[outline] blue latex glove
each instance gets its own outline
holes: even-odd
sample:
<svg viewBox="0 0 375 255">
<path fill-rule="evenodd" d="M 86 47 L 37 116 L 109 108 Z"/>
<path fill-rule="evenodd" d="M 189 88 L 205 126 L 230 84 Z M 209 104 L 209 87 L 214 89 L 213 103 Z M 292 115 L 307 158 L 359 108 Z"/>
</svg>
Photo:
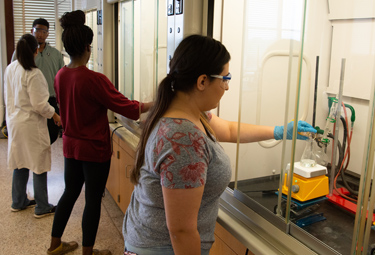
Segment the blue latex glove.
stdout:
<svg viewBox="0 0 375 255">
<path fill-rule="evenodd" d="M 298 121 L 297 132 L 307 132 L 316 133 L 316 130 L 311 125 L 304 121 Z M 284 127 L 285 126 L 275 126 L 274 131 L 274 137 L 276 140 L 280 140 L 283 139 Z M 293 129 L 294 121 L 292 121 L 288 123 L 287 128 L 287 139 L 290 140 L 292 139 L 293 133 Z M 297 139 L 304 140 L 310 139 L 308 137 L 298 134 L 297 135 Z"/>
</svg>

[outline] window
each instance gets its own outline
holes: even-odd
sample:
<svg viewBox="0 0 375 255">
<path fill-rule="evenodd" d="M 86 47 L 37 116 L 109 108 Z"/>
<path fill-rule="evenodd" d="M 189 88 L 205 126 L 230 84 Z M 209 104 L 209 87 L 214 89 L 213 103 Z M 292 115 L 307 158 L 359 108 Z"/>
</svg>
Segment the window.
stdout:
<svg viewBox="0 0 375 255">
<path fill-rule="evenodd" d="M 62 18 L 60 17 L 66 12 L 70 12 L 72 10 L 71 7 L 72 3 L 71 5 L 71 0 L 58 0 L 57 3 L 57 10 L 58 18 Z"/>
<path fill-rule="evenodd" d="M 38 18 L 43 18 L 47 20 L 50 24 L 49 31 L 49 35 L 47 39 L 51 46 L 56 46 L 56 40 L 55 7 L 55 0 L 37 0 L 33 1 L 19 0 L 13 0 L 14 29 L 14 36 L 15 48 L 19 39 L 23 34 L 27 33 L 31 33 L 32 25 L 33 21 Z"/>
<path fill-rule="evenodd" d="M 98 71 L 98 66 L 96 61 L 97 57 L 97 39 L 96 41 L 94 36 L 94 38 L 91 46 L 92 48 L 90 58 L 88 62 L 87 67 L 91 70 Z M 85 25 L 86 25 L 92 29 L 95 36 L 97 33 L 97 14 L 96 10 L 92 10 L 87 12 L 86 13 L 86 21 Z"/>
</svg>

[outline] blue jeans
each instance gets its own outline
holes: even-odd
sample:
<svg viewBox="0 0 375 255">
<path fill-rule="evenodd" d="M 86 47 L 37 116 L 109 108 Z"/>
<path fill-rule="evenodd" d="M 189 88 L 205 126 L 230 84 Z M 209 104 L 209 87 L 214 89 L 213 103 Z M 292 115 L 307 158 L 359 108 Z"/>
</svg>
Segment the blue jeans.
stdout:
<svg viewBox="0 0 375 255">
<path fill-rule="evenodd" d="M 172 246 L 168 246 L 152 247 L 149 248 L 135 247 L 131 245 L 127 242 L 125 240 L 125 251 L 129 251 L 137 254 L 138 255 L 174 255 L 174 252 Z M 209 250 L 205 250 L 201 249 L 201 255 L 209 255 Z"/>
<path fill-rule="evenodd" d="M 17 209 L 22 209 L 26 208 L 30 201 L 27 197 L 26 190 L 29 177 L 29 169 L 25 168 L 20 169 L 16 169 L 13 171 L 12 190 L 12 208 Z M 34 197 L 37 204 L 35 208 L 35 213 L 38 214 L 46 213 L 52 209 L 53 205 L 48 203 L 47 178 L 47 172 L 40 174 L 33 173 L 33 179 Z"/>
</svg>

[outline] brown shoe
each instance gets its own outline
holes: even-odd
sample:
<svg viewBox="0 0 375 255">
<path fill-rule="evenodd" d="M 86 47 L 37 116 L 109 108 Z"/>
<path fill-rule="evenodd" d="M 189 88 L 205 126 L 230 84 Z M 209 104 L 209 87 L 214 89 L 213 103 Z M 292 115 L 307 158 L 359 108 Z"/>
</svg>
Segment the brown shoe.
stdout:
<svg viewBox="0 0 375 255">
<path fill-rule="evenodd" d="M 71 242 L 61 242 L 61 245 L 59 247 L 52 251 L 47 250 L 47 254 L 50 255 L 62 255 L 70 252 L 74 250 L 78 247 L 78 243 L 73 241 Z"/>
<path fill-rule="evenodd" d="M 111 251 L 107 250 L 100 250 L 94 249 L 93 251 L 93 255 L 112 255 Z"/>
</svg>

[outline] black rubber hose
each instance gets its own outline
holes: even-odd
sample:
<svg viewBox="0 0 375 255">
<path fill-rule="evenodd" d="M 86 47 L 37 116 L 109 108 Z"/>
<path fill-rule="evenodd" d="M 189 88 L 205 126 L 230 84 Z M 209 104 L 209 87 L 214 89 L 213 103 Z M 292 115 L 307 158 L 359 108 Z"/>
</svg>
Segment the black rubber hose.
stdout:
<svg viewBox="0 0 375 255">
<path fill-rule="evenodd" d="M 339 140 L 337 145 L 339 153 L 338 166 L 335 166 L 335 175 L 337 174 L 342 163 L 344 159 L 345 151 L 347 136 L 347 131 L 345 118 L 342 116 L 340 116 L 340 119 L 343 124 L 344 129 L 343 136 L 343 142 L 342 147 Z M 334 141 L 334 137 L 332 133 L 328 134 L 328 137 L 333 139 Z M 332 170 L 332 165 L 331 168 Z"/>
<path fill-rule="evenodd" d="M 346 169 L 344 167 L 341 171 L 340 176 L 341 174 L 342 181 L 346 189 L 353 195 L 358 195 L 358 191 L 352 189 L 348 183 L 346 179 L 345 173 Z M 342 115 L 341 118 L 340 118 L 343 123 L 344 128 L 343 143 L 343 154 L 344 156 L 346 146 L 347 136 L 348 131 L 347 128 L 345 119 Z M 341 162 L 340 165 L 341 167 Z"/>
<path fill-rule="evenodd" d="M 353 195 L 357 196 L 358 194 L 358 189 L 357 191 L 352 189 L 348 183 L 347 182 L 345 174 L 346 168 L 342 169 L 341 173 L 341 177 L 344 185 L 347 190 Z"/>
<path fill-rule="evenodd" d="M 348 132 L 345 118 L 342 116 L 340 116 L 341 121 L 343 125 L 344 132 L 343 133 L 343 137 L 342 148 L 344 154 L 345 151 L 347 138 L 347 134 Z"/>
<path fill-rule="evenodd" d="M 345 187 L 352 195 L 356 195 L 356 196 L 358 195 L 358 191 L 352 189 L 349 184 L 348 185 L 345 175 L 345 173 L 344 168 L 341 172 L 341 175 L 343 183 Z"/>
<path fill-rule="evenodd" d="M 319 65 L 319 56 L 316 57 L 316 61 L 315 78 L 314 95 L 313 112 L 312 126 L 315 127 L 316 110 L 317 96 L 318 79 Z"/>
<path fill-rule="evenodd" d="M 335 176 L 336 176 L 339 170 L 339 168 L 343 162 L 344 158 L 345 147 L 343 145 L 342 147 L 339 140 L 337 145 L 338 147 L 339 155 L 338 166 L 335 166 Z M 358 191 L 353 190 L 348 183 L 345 176 L 345 170 L 347 169 L 342 169 L 342 171 L 340 173 L 343 184 L 346 189 L 353 195 L 358 195 Z M 329 134 L 328 137 L 334 139 L 334 138 L 333 134 Z M 344 130 L 345 135 L 346 134 L 347 134 L 346 124 Z M 344 139 L 344 141 L 345 143 L 346 139 Z M 331 167 L 331 172 L 332 170 L 332 165 Z"/>
</svg>

